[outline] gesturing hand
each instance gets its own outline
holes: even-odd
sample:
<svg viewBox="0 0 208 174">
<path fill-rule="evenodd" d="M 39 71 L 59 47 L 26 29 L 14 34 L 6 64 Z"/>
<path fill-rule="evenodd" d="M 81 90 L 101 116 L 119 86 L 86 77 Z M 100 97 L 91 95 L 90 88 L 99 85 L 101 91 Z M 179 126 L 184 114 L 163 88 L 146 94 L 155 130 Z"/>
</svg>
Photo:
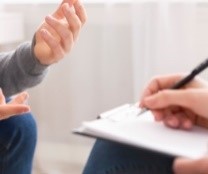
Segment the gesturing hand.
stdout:
<svg viewBox="0 0 208 174">
<path fill-rule="evenodd" d="M 174 128 L 190 129 L 193 124 L 197 124 L 201 126 L 208 126 L 205 124 L 205 119 L 208 119 L 208 109 L 207 105 L 208 97 L 208 83 L 202 79 L 196 78 L 193 80 L 182 89 L 172 90 L 168 89 L 185 76 L 182 74 L 176 74 L 174 75 L 160 76 L 155 78 L 148 84 L 143 93 L 141 100 L 141 107 L 146 107 L 150 109 L 155 117 L 156 121 L 160 121 L 164 122 L 168 126 Z"/>
<path fill-rule="evenodd" d="M 8 103 L 7 104 L 4 96 L 2 92 L 2 90 L 0 90 L 0 120 L 6 119 L 13 116 L 25 113 L 30 111 L 30 107 L 27 105 L 25 103 L 28 97 L 28 94 L 25 92 L 23 92 L 17 95 Z"/>
<path fill-rule="evenodd" d="M 84 8 L 80 1 L 80 0 L 67 0 L 63 0 L 62 2 L 56 11 L 51 15 L 46 16 L 45 20 L 39 28 L 36 33 L 35 40 L 36 38 L 36 43 L 34 49 L 35 56 L 36 56 L 40 63 L 44 64 L 45 65 L 49 65 L 54 63 L 57 62 L 64 57 L 66 53 L 69 53 L 78 37 L 80 30 L 85 22 L 87 17 L 86 18 L 86 13 Z"/>
</svg>

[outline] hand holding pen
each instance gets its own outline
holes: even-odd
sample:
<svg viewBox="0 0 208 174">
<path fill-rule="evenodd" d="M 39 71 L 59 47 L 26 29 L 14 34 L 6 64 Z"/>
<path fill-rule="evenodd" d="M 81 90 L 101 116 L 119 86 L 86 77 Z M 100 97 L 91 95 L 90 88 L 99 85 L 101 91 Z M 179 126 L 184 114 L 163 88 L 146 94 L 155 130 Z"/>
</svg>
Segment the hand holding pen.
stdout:
<svg viewBox="0 0 208 174">
<path fill-rule="evenodd" d="M 173 75 L 161 76 L 154 78 L 149 84 L 144 91 L 141 100 L 140 107 L 142 107 L 144 111 L 151 110 L 154 116 L 156 121 L 162 121 L 168 126 L 174 128 L 190 129 L 193 124 L 199 124 L 206 127 L 206 124 L 204 125 L 205 121 L 198 121 L 201 120 L 206 120 L 208 117 L 208 109 L 207 105 L 208 101 L 208 83 L 205 81 L 195 76 L 205 69 L 208 65 L 208 60 L 206 60 L 192 71 L 188 76 L 184 76 L 184 74 L 177 74 Z"/>
</svg>

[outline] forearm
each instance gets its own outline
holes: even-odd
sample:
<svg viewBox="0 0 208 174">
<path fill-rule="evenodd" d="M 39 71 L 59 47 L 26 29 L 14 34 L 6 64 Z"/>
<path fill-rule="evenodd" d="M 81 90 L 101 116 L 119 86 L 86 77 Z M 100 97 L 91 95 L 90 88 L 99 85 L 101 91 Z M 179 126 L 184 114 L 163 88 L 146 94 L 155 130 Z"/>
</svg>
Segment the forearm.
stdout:
<svg viewBox="0 0 208 174">
<path fill-rule="evenodd" d="M 33 45 L 29 42 L 20 45 L 15 51 L 6 53 L 0 54 L 0 87 L 2 88 L 3 92 L 7 97 L 22 91 L 26 89 L 34 86 L 40 83 L 46 74 L 47 70 L 47 66 L 41 65 L 37 60 L 34 55 L 33 50 Z"/>
</svg>

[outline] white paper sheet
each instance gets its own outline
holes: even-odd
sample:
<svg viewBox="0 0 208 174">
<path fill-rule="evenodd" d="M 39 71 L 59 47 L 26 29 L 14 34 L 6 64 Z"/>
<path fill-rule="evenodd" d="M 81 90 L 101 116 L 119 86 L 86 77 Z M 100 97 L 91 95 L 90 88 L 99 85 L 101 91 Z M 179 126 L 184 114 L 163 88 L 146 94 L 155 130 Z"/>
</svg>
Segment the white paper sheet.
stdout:
<svg viewBox="0 0 208 174">
<path fill-rule="evenodd" d="M 138 113 L 132 106 L 128 106 L 124 105 L 120 111 L 114 112 L 107 112 L 101 117 L 102 119 L 92 121 L 84 122 L 81 127 L 75 130 L 76 133 L 85 134 L 92 136 L 106 139 L 138 147 L 142 147 L 169 154 L 173 155 L 182 156 L 193 158 L 197 158 L 206 155 L 208 152 L 208 130 L 204 128 L 195 127 L 190 131 L 172 129 L 165 126 L 161 123 L 155 122 L 150 112 L 147 112 L 141 116 L 135 115 Z M 127 116 L 125 119 L 125 115 Z"/>
</svg>

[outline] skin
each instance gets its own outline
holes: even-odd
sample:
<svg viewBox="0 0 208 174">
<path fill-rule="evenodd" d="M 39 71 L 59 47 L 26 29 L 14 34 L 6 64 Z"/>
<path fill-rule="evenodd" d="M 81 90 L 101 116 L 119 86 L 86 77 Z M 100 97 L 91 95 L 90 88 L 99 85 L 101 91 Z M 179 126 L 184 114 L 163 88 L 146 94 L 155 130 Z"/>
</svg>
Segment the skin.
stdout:
<svg viewBox="0 0 208 174">
<path fill-rule="evenodd" d="M 172 74 L 174 75 L 160 76 L 153 78 L 144 90 L 141 98 L 140 107 L 145 107 L 149 108 L 152 112 L 156 121 L 161 121 L 167 126 L 171 128 L 178 129 L 191 130 L 193 125 L 197 125 L 207 127 L 208 113 L 207 100 L 208 102 L 208 83 L 200 78 L 196 78 L 188 84 L 181 89 L 174 90 L 168 89 L 174 84 L 184 77 L 184 74 Z M 205 156 L 199 159 L 191 160 L 193 159 L 180 158 L 176 158 L 173 165 L 173 170 L 175 174 L 208 174 L 208 157 Z"/>
<path fill-rule="evenodd" d="M 87 18 L 85 10 L 80 0 L 63 0 L 59 6 L 51 15 L 47 15 L 44 20 L 35 33 L 35 40 L 34 53 L 37 59 L 41 64 L 46 65 L 50 65 L 55 63 L 59 61 L 64 58 L 66 54 L 70 53 L 70 52 L 78 38 L 81 29 L 85 22 Z M 5 98 L 1 90 L 0 91 L 0 120 L 6 119 L 12 116 L 28 112 L 30 111 L 30 107 L 26 103 L 28 96 L 26 92 L 21 93 L 17 95 L 8 103 L 6 103 Z"/>
<path fill-rule="evenodd" d="M 6 101 L 1 89 L 0 90 L 0 120 L 3 120 L 15 115 L 22 114 L 30 111 L 30 107 L 26 104 L 26 102 L 29 96 L 27 92 L 23 92 L 17 95 L 8 103 L 6 103 Z"/>
<path fill-rule="evenodd" d="M 70 52 L 78 38 L 81 29 L 87 19 L 85 10 L 83 6 L 79 0 L 74 1 L 68 0 L 63 0 L 63 1 L 53 14 L 45 17 L 45 19 L 38 29 L 36 33 L 36 42 L 34 52 L 37 58 L 41 64 L 48 65 L 55 63 L 61 60 L 66 54 Z"/>
</svg>

